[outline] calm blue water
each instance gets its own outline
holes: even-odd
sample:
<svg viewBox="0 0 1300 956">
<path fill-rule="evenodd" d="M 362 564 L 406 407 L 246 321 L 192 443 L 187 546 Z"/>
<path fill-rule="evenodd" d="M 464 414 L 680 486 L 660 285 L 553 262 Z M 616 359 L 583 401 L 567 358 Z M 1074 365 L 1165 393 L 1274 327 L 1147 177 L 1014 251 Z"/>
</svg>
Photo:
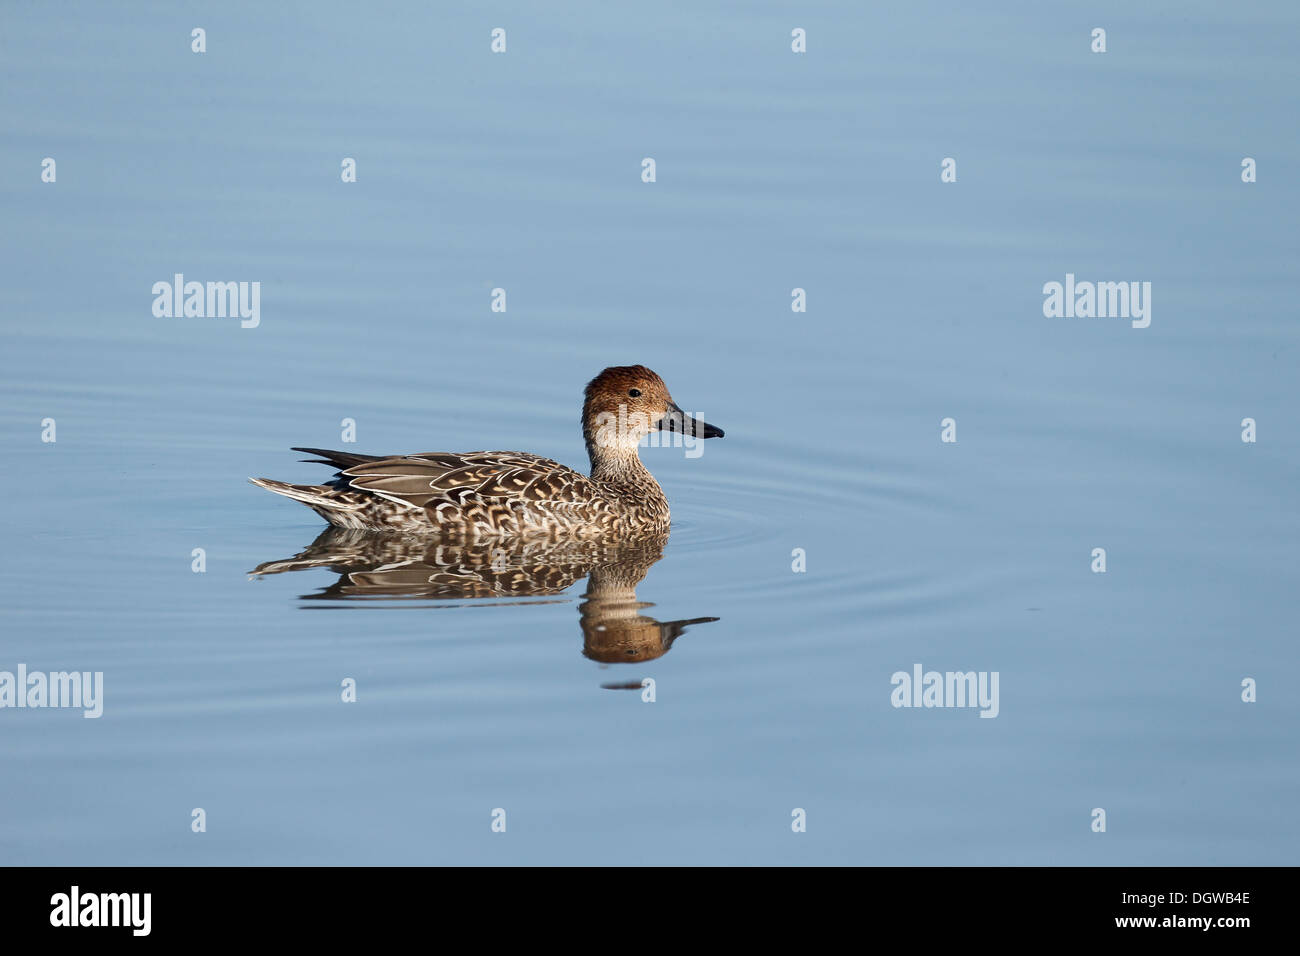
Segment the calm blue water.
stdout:
<svg viewBox="0 0 1300 956">
<path fill-rule="evenodd" d="M 376 14 L 347 4 L 225 5 L 217 12 L 157 5 L 7 4 L 0 13 L 1 442 L 0 669 L 103 671 L 105 712 L 0 709 L 0 860 L 13 864 L 527 863 L 1278 864 L 1297 861 L 1297 429 L 1298 8 L 1288 3 L 1004 4 L 998 13 L 952 4 L 670 4 L 418 6 Z M 246 484 L 248 475 L 323 481 L 291 444 L 385 453 L 505 447 L 585 465 L 577 421 L 582 385 L 605 365 L 637 363 L 657 369 L 682 405 L 728 431 L 695 459 L 668 447 L 642 452 L 673 502 L 673 536 L 634 590 L 640 616 L 663 623 L 703 618 L 654 657 L 655 623 L 631 662 L 594 660 L 590 581 L 519 600 L 318 597 L 341 578 L 326 567 L 251 578 L 251 569 L 304 552 L 324 526 L 309 510 Z M 1153 283 L 1149 329 L 1118 318 L 1044 318 L 1042 286 L 1066 277 Z M 924 669 L 999 672 L 1000 712 L 891 707 L 891 674 Z M 173 277 L 261 282 L 261 320 L 154 317 L 151 286 Z M 657 698 L 602 687 L 654 678 Z M 1108 53 L 1089 52 L 1091 28 L 1106 28 Z M 807 29 L 807 54 L 790 52 L 792 28 Z M 1242 157 L 1258 161 L 1258 182 L 1241 182 Z M 342 158 L 356 159 L 357 183 L 340 182 Z M 507 29 L 507 53 L 488 50 L 496 26 Z M 957 160 L 957 182 L 939 182 L 944 157 Z M 642 158 L 657 160 L 657 182 L 641 182 Z M 194 26 L 206 28 L 206 53 L 189 49 Z M 806 289 L 807 313 L 791 313 L 793 288 Z"/>
</svg>

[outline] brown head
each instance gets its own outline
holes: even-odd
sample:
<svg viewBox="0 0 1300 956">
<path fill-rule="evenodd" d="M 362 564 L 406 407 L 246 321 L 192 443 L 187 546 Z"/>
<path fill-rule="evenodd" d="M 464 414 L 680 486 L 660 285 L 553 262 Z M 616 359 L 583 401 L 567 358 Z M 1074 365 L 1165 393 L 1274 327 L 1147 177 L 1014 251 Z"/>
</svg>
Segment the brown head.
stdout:
<svg viewBox="0 0 1300 956">
<path fill-rule="evenodd" d="M 664 381 L 649 368 L 639 365 L 607 368 L 586 386 L 582 418 L 584 435 L 594 467 L 600 458 L 633 455 L 640 440 L 653 431 L 681 432 L 684 437 L 698 439 L 724 436 L 723 430 L 687 415 L 673 400 Z"/>
</svg>

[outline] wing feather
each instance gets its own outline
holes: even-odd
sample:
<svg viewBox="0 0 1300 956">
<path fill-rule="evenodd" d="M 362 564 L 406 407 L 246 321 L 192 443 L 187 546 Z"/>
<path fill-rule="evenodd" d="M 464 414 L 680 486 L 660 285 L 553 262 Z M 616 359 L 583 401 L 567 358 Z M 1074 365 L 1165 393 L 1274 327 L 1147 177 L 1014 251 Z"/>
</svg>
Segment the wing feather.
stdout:
<svg viewBox="0 0 1300 956">
<path fill-rule="evenodd" d="M 541 503 L 583 502 L 598 506 L 601 496 L 587 477 L 553 460 L 518 452 L 474 452 L 462 454 L 434 453 L 373 459 L 356 463 L 341 472 L 340 481 L 355 490 L 374 494 L 415 508 L 428 509 L 434 523 L 470 519 L 498 528 L 518 518 L 517 510 Z"/>
</svg>

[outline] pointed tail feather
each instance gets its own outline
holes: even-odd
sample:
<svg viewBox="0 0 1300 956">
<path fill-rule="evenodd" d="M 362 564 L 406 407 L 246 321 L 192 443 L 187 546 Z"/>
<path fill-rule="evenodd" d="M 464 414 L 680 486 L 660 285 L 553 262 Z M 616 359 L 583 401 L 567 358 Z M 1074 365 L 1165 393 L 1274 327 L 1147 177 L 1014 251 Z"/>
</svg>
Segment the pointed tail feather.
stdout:
<svg viewBox="0 0 1300 956">
<path fill-rule="evenodd" d="M 361 464 L 381 460 L 381 456 L 367 455 L 316 448 L 302 447 L 295 447 L 290 450 L 302 452 L 318 456 L 317 458 L 304 460 L 310 462 L 331 465 L 341 470 Z"/>
<path fill-rule="evenodd" d="M 344 511 L 353 511 L 364 507 L 364 502 L 352 502 L 339 498 L 336 490 L 327 486 L 313 485 L 297 485 L 270 479 L 249 477 L 250 482 L 265 489 L 301 502 L 315 508 Z"/>
</svg>

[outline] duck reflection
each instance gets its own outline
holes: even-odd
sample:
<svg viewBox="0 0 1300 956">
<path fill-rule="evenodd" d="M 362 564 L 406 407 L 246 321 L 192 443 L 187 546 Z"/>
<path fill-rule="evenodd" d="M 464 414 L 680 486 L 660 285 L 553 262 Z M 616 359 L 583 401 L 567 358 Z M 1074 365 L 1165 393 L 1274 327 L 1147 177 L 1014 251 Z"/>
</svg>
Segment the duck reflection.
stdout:
<svg viewBox="0 0 1300 956">
<path fill-rule="evenodd" d="M 470 599 L 507 599 L 535 599 L 559 595 L 584 577 L 589 579 L 578 608 L 584 656 L 604 664 L 648 662 L 664 655 L 689 626 L 719 620 L 713 616 L 663 622 L 639 612 L 654 605 L 637 599 L 636 589 L 653 565 L 662 558 L 667 535 L 653 535 L 631 544 L 594 540 L 466 543 L 329 528 L 295 557 L 262 563 L 249 574 L 258 576 L 322 568 L 338 573 L 338 579 L 319 592 L 301 596 L 306 601 L 425 599 L 440 601 Z M 611 689 L 640 689 L 640 681 L 601 685 Z"/>
</svg>

